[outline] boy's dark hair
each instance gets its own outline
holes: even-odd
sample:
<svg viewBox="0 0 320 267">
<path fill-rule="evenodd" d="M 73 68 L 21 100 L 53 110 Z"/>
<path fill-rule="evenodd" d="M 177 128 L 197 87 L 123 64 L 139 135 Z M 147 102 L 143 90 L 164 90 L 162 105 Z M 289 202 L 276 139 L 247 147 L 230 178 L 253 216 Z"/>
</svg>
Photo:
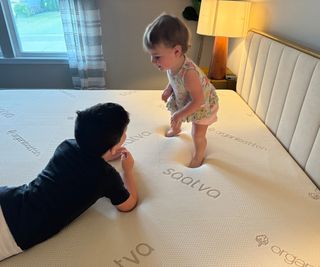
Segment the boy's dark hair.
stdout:
<svg viewBox="0 0 320 267">
<path fill-rule="evenodd" d="M 143 40 L 143 45 L 145 50 L 153 49 L 157 45 L 162 43 L 167 47 L 172 48 L 179 44 L 182 48 L 182 52 L 185 53 L 187 52 L 189 45 L 189 38 L 190 34 L 188 29 L 186 25 L 178 18 L 174 16 L 166 14 L 162 14 L 148 25 L 144 33 Z"/>
<path fill-rule="evenodd" d="M 101 103 L 81 111 L 77 111 L 77 117 L 75 123 L 75 128 L 74 132 L 75 138 L 81 150 L 91 155 L 100 157 L 107 151 L 119 142 L 130 120 L 128 112 L 121 106 L 115 103 L 107 103 L 101 104 Z"/>
</svg>

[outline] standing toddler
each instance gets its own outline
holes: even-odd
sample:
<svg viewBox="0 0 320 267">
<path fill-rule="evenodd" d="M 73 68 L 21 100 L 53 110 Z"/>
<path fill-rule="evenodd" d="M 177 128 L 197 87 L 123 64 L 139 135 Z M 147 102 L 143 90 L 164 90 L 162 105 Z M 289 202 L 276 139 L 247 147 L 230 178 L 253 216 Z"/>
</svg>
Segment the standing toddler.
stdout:
<svg viewBox="0 0 320 267">
<path fill-rule="evenodd" d="M 145 49 L 151 56 L 151 61 L 158 69 L 167 73 L 169 83 L 162 93 L 162 100 L 167 102 L 167 107 L 171 114 L 171 126 L 165 135 L 171 137 L 178 135 L 181 130 L 181 125 L 183 121 L 192 122 L 192 136 L 195 150 L 191 161 L 188 167 L 195 168 L 201 166 L 204 161 L 207 143 L 206 135 L 208 126 L 217 121 L 218 101 L 214 86 L 210 82 L 206 75 L 202 71 L 193 61 L 186 56 L 189 40 L 189 32 L 185 24 L 179 18 L 166 14 L 162 14 L 147 26 L 143 38 L 143 44 Z"/>
</svg>

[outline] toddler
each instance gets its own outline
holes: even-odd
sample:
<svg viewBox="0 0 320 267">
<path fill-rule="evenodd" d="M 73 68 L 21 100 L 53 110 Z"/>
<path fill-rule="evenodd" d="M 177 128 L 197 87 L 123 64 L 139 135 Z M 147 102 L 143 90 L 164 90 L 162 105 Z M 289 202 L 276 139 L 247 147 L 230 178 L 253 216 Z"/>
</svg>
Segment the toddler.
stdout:
<svg viewBox="0 0 320 267">
<path fill-rule="evenodd" d="M 167 107 L 171 114 L 171 128 L 164 134 L 168 137 L 176 136 L 181 130 L 181 125 L 183 121 L 192 122 L 192 135 L 195 151 L 191 161 L 188 167 L 195 168 L 201 166 L 204 160 L 207 143 L 206 136 L 207 129 L 209 125 L 217 121 L 218 101 L 214 86 L 210 82 L 206 75 L 202 71 L 193 61 L 186 56 L 189 40 L 189 32 L 185 24 L 179 18 L 166 14 L 162 14 L 147 26 L 143 38 L 143 44 L 144 48 L 151 56 L 151 61 L 160 71 L 166 71 L 169 83 L 162 93 L 162 100 L 167 102 Z"/>
</svg>

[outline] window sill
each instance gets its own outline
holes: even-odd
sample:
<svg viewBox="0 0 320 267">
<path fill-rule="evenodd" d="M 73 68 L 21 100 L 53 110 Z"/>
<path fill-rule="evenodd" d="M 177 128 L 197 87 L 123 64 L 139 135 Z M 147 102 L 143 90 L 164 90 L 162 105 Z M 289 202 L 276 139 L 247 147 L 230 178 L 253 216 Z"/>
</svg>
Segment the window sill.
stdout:
<svg viewBox="0 0 320 267">
<path fill-rule="evenodd" d="M 13 58 L 0 58 L 0 64 L 68 64 L 68 60 L 65 58 L 44 58 L 28 57 L 18 58 L 20 57 L 17 57 Z"/>
</svg>

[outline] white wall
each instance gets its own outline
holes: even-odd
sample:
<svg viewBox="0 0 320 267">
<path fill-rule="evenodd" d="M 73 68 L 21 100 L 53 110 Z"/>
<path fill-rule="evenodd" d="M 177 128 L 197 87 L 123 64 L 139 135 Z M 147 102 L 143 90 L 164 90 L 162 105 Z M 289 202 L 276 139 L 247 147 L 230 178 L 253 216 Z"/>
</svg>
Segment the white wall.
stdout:
<svg viewBox="0 0 320 267">
<path fill-rule="evenodd" d="M 163 89 L 167 82 L 166 75 L 158 70 L 151 64 L 149 55 L 143 50 L 142 43 L 142 39 L 145 28 L 152 20 L 163 12 L 175 15 L 182 18 L 182 13 L 185 7 L 192 5 L 192 0 L 160 0 L 162 1 L 154 0 L 99 0 L 99 5 L 101 9 L 101 15 L 103 35 L 104 53 L 107 66 L 106 81 L 107 79 L 107 87 L 116 89 L 120 88 L 127 89 Z M 200 36 L 195 33 L 196 31 L 197 22 L 193 21 L 184 20 L 192 34 L 192 45 L 188 53 L 191 58 L 196 59 L 200 41 Z"/>
<path fill-rule="evenodd" d="M 297 43 L 313 50 L 320 51 L 320 1 L 318 0 L 251 0 L 252 4 L 250 20 L 250 27 L 260 30 Z M 239 40 L 232 40 L 230 43 L 230 55 L 228 65 L 230 69 L 237 73 L 238 69 L 240 49 L 241 43 Z"/>
<path fill-rule="evenodd" d="M 255 28 L 262 29 L 268 32 L 296 42 L 313 49 L 320 51 L 320 0 L 275 0 L 263 1 L 253 0 L 253 4 L 251 20 L 251 26 Z"/>
</svg>

